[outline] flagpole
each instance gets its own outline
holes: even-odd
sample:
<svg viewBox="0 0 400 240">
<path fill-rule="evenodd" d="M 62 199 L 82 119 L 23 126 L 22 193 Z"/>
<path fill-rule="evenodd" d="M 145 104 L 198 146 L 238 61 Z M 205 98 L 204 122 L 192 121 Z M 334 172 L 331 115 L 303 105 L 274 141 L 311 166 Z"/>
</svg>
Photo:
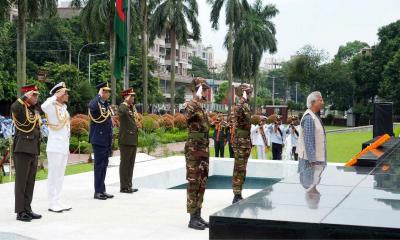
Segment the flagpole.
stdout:
<svg viewBox="0 0 400 240">
<path fill-rule="evenodd" d="M 125 68 L 124 85 L 124 89 L 130 88 L 129 87 L 129 75 L 130 69 L 129 65 L 130 49 L 130 20 L 131 12 L 130 14 L 131 8 L 131 0 L 126 0 L 128 1 L 127 6 L 127 25 L 126 23 L 127 29 L 127 51 Z"/>
</svg>

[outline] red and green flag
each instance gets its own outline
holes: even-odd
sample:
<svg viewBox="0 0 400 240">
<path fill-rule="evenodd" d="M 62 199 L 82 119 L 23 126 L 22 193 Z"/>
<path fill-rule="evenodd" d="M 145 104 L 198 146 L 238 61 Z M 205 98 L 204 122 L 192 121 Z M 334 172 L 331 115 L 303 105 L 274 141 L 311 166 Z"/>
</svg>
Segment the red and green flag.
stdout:
<svg viewBox="0 0 400 240">
<path fill-rule="evenodd" d="M 126 56 L 127 56 L 127 13 L 128 3 L 127 5 L 128 0 L 116 0 L 115 5 L 114 29 L 116 36 L 115 48 L 114 67 L 114 71 L 113 73 L 116 79 L 121 79 L 123 71 Z"/>
</svg>

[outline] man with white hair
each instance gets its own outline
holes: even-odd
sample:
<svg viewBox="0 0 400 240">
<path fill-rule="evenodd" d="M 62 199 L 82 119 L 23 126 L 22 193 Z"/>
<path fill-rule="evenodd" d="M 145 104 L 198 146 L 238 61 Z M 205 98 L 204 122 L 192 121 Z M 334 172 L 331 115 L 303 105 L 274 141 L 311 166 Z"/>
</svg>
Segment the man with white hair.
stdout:
<svg viewBox="0 0 400 240">
<path fill-rule="evenodd" d="M 300 174 L 300 179 L 307 191 L 312 192 L 316 191 L 316 186 L 319 182 L 323 170 L 326 165 L 327 158 L 326 145 L 326 134 L 321 120 L 318 115 L 320 111 L 324 106 L 324 102 L 321 93 L 316 91 L 311 93 L 307 98 L 307 109 L 303 115 L 300 123 L 301 129 L 300 127 L 298 142 L 296 151 L 299 157 L 299 164 L 298 170 Z"/>
</svg>

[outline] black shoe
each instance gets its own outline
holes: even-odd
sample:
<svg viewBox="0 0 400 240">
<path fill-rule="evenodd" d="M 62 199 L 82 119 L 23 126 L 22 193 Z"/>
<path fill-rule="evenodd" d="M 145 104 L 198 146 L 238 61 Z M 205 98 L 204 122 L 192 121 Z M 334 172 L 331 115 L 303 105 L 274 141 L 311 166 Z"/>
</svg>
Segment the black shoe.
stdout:
<svg viewBox="0 0 400 240">
<path fill-rule="evenodd" d="M 232 204 L 234 204 L 242 200 L 243 200 L 243 198 L 241 194 L 235 194 L 233 199 Z"/>
<path fill-rule="evenodd" d="M 129 193 L 129 194 L 133 193 L 132 189 L 126 188 L 125 189 L 121 189 L 120 192 L 123 193 Z"/>
<path fill-rule="evenodd" d="M 17 214 L 16 220 L 27 222 L 29 222 L 33 219 L 32 218 L 27 212 L 21 212 Z"/>
<path fill-rule="evenodd" d="M 107 197 L 102 193 L 95 193 L 94 195 L 94 199 L 103 200 L 107 200 Z"/>
<path fill-rule="evenodd" d="M 205 225 L 200 222 L 200 221 L 195 214 L 190 214 L 190 220 L 188 226 L 190 228 L 198 230 L 205 230 Z"/>
<path fill-rule="evenodd" d="M 110 198 L 110 199 L 114 197 L 114 196 L 105 192 L 103 194 L 106 198 Z"/>
<path fill-rule="evenodd" d="M 26 213 L 30 216 L 31 216 L 32 219 L 41 219 L 42 217 L 42 215 L 34 213 L 34 212 L 31 211 Z"/>
<path fill-rule="evenodd" d="M 136 192 L 140 191 L 139 190 L 135 188 L 133 188 L 131 189 L 133 193 Z"/>
<path fill-rule="evenodd" d="M 204 228 L 209 228 L 209 223 L 204 220 L 201 216 L 201 210 L 200 208 L 196 211 L 195 215 L 196 214 L 199 221 L 201 223 L 206 227 Z"/>
</svg>

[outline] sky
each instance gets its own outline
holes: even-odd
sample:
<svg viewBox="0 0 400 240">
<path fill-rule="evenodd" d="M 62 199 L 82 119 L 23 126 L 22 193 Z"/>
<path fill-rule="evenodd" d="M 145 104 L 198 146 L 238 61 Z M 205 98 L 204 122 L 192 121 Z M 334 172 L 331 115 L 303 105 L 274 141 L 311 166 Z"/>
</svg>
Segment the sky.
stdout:
<svg viewBox="0 0 400 240">
<path fill-rule="evenodd" d="M 309 44 L 319 49 L 323 49 L 329 53 L 331 58 L 335 55 L 340 45 L 344 45 L 347 42 L 358 40 L 366 42 L 371 45 L 378 42 L 377 32 L 380 27 L 400 19 L 400 0 L 262 0 L 266 4 L 275 4 L 280 12 L 273 20 L 277 30 L 278 52 L 273 56 L 287 60 L 298 50 L 305 45 Z M 223 45 L 226 31 L 224 11 L 221 16 L 219 30 L 215 30 L 211 29 L 210 16 L 211 7 L 207 4 L 207 0 L 198 0 L 199 8 L 199 22 L 201 26 L 202 36 L 202 41 L 204 45 L 212 45 L 214 49 L 216 62 L 224 62 L 226 59 L 227 52 Z M 271 56 L 265 54 L 264 58 Z M 250 3 L 255 1 L 249 0 Z"/>
</svg>

